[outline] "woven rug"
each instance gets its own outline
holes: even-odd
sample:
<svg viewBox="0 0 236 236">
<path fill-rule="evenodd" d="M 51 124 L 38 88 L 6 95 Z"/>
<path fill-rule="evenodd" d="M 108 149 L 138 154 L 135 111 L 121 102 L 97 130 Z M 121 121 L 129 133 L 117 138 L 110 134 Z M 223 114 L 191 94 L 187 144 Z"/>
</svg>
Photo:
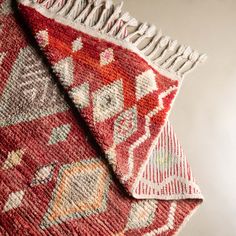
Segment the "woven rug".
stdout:
<svg viewBox="0 0 236 236">
<path fill-rule="evenodd" d="M 44 0 L 39 1 L 23 0 L 19 1 L 19 12 L 14 8 L 15 4 L 8 0 L 0 0 L 0 37 L 0 105 L 0 179 L 0 234 L 5 235 L 111 235 L 115 236 L 128 235 L 175 235 L 202 201 L 201 192 L 193 177 L 189 164 L 171 125 L 168 121 L 168 116 L 184 77 L 206 58 L 203 55 L 161 33 L 155 26 L 139 22 L 128 13 L 122 11 L 122 4 L 114 5 L 111 1 L 59 0 Z"/>
</svg>

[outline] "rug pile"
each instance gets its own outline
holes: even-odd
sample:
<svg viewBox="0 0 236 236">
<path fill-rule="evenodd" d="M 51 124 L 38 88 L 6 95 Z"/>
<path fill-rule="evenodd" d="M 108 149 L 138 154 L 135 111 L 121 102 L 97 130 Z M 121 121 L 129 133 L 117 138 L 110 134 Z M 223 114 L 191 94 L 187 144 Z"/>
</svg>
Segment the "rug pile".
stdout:
<svg viewBox="0 0 236 236">
<path fill-rule="evenodd" d="M 114 5 L 110 0 L 19 0 L 18 4 L 9 0 L 0 0 L 0 174 L 0 235 L 110 235 L 114 236 L 133 235 L 175 235 L 202 201 L 202 196 L 185 156 L 168 118 L 172 105 L 181 85 L 184 76 L 205 60 L 206 56 L 164 35 L 151 24 L 141 23 L 128 13 L 122 11 L 122 4 Z"/>
</svg>

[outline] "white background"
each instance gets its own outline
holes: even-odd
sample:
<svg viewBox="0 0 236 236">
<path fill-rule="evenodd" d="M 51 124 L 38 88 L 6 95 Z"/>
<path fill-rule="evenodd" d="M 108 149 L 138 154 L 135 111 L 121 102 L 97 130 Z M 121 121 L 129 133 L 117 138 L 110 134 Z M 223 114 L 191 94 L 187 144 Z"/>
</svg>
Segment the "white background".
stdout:
<svg viewBox="0 0 236 236">
<path fill-rule="evenodd" d="M 236 236 L 236 230 L 236 0 L 125 0 L 124 9 L 130 12 L 133 16 L 142 21 L 146 21 L 154 24 L 162 29 L 164 34 L 167 34 L 183 43 L 208 54 L 208 61 L 186 77 L 181 90 L 174 105 L 171 115 L 171 121 L 186 153 L 194 174 L 206 200 L 180 233 L 179 236 Z"/>
</svg>

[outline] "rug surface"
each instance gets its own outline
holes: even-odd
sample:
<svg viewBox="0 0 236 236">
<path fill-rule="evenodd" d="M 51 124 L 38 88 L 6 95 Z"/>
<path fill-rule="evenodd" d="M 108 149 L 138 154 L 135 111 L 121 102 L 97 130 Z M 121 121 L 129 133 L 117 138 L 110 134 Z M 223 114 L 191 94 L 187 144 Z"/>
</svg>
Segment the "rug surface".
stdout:
<svg viewBox="0 0 236 236">
<path fill-rule="evenodd" d="M 122 13 L 120 5 L 115 6 L 109 1 L 64 1 L 60 0 L 28 1 L 20 1 L 18 14 L 9 0 L 0 1 L 1 38 L 0 47 L 0 99 L 1 103 L 0 116 L 0 175 L 1 179 L 0 192 L 0 234 L 6 235 L 174 235 L 202 200 L 202 195 L 193 177 L 188 163 L 171 125 L 167 120 L 173 101 L 182 81 L 182 77 L 203 61 L 204 57 L 188 47 L 184 47 L 168 37 L 163 35 L 152 26 L 140 23 L 127 13 Z M 39 52 L 34 37 L 43 51 Z"/>
</svg>

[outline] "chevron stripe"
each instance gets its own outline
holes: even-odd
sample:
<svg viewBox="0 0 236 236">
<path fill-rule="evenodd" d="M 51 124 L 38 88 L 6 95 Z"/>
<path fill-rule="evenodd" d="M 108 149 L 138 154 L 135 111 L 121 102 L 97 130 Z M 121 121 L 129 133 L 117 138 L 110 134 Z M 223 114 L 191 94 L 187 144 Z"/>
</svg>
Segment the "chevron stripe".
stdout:
<svg viewBox="0 0 236 236">
<path fill-rule="evenodd" d="M 178 141 L 171 125 L 167 122 L 161 133 L 157 144 L 150 155 L 149 160 L 134 192 L 138 197 L 143 198 L 148 198 L 160 196 L 170 199 L 177 199 L 186 197 L 190 198 L 197 197 L 202 198 L 201 193 L 199 188 L 195 182 L 195 179 L 193 178 L 191 170 L 179 142 Z"/>
<path fill-rule="evenodd" d="M 175 214 L 177 206 L 177 204 L 175 200 L 174 202 L 172 202 L 170 207 L 168 216 L 167 223 L 163 226 L 148 233 L 144 234 L 144 236 L 153 236 L 162 234 L 169 230 L 173 229 L 174 227 L 174 222 Z"/>
<path fill-rule="evenodd" d="M 172 87 L 171 87 L 167 90 L 161 93 L 158 98 L 159 103 L 158 101 L 159 106 L 157 106 L 150 112 L 145 116 L 145 134 L 143 135 L 131 145 L 129 149 L 128 166 L 128 173 L 125 175 L 124 175 L 122 179 L 124 182 L 130 179 L 133 173 L 134 163 L 133 164 L 134 156 L 134 150 L 138 147 L 150 137 L 150 128 L 151 118 L 157 114 L 160 111 L 164 109 L 163 100 L 164 98 L 177 89 L 178 88 L 174 86 Z"/>
</svg>

